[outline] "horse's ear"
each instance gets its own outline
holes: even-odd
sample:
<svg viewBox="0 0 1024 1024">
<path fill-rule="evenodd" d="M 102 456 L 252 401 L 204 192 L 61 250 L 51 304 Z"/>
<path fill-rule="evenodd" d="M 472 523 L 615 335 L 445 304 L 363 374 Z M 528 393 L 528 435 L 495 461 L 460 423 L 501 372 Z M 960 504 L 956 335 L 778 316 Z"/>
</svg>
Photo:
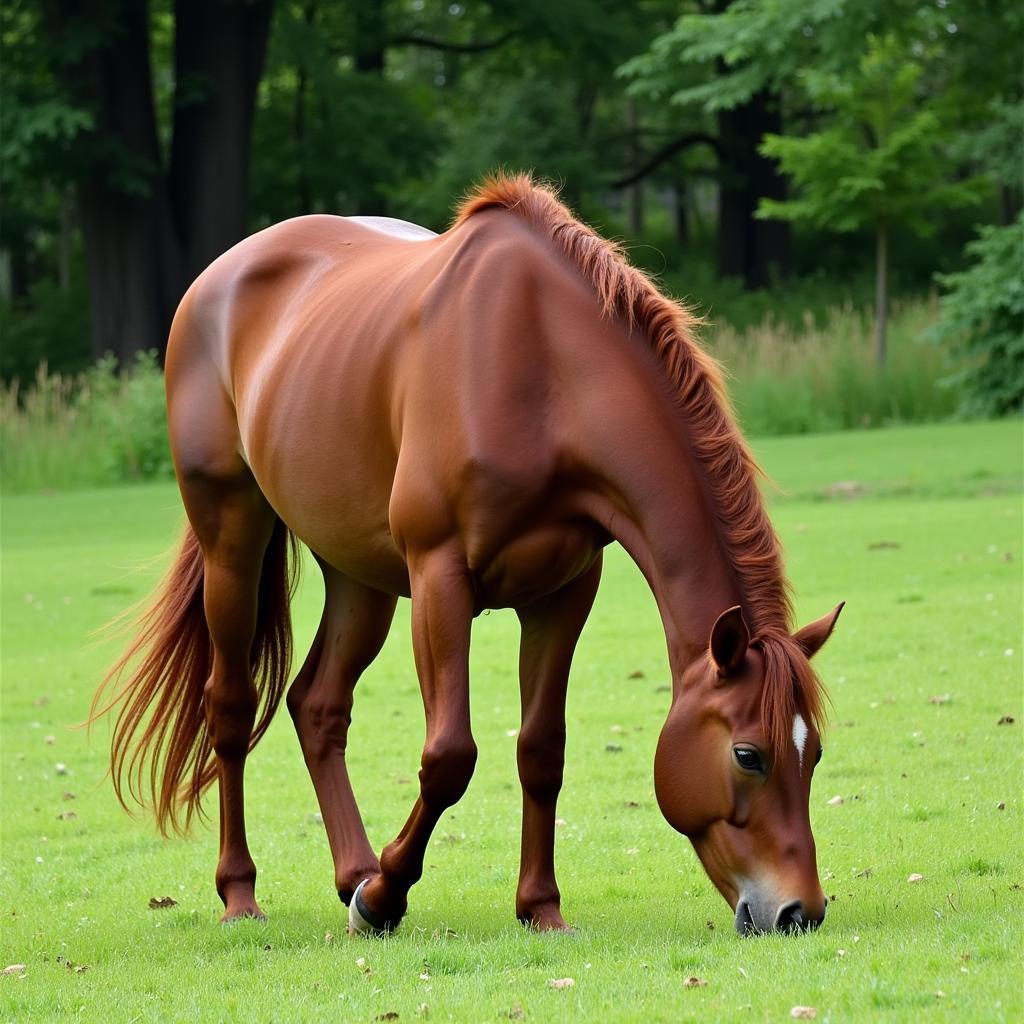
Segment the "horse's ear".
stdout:
<svg viewBox="0 0 1024 1024">
<path fill-rule="evenodd" d="M 710 652 L 721 677 L 726 677 L 738 670 L 744 662 L 750 639 L 748 628 L 743 617 L 741 607 L 737 605 L 722 613 L 716 621 L 712 629 L 710 643 Z"/>
<path fill-rule="evenodd" d="M 828 639 L 846 602 L 841 602 L 835 609 L 821 618 L 810 623 L 798 631 L 793 638 L 802 649 L 807 658 L 812 658 Z"/>
</svg>

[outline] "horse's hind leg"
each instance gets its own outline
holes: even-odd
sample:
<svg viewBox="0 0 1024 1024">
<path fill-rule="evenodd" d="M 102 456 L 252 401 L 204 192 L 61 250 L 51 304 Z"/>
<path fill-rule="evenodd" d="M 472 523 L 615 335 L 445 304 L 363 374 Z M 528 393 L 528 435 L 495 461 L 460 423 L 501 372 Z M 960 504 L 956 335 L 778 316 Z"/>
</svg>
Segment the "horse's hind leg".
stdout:
<svg viewBox="0 0 1024 1024">
<path fill-rule="evenodd" d="M 246 467 L 240 461 L 236 472 L 229 475 L 183 469 L 179 479 L 188 515 L 204 555 L 204 607 L 214 652 L 212 672 L 203 692 L 209 739 L 215 756 L 219 782 L 220 820 L 220 851 L 216 874 L 217 891 L 225 905 L 222 922 L 245 916 L 263 917 L 255 898 L 256 869 L 248 848 L 244 820 L 243 773 L 259 701 L 252 677 L 251 655 L 256 631 L 262 564 L 277 518 Z"/>
<path fill-rule="evenodd" d="M 378 860 L 369 843 L 347 773 L 345 754 L 355 686 L 364 669 L 376 658 L 387 636 L 397 599 L 393 596 L 368 588 L 324 566 L 325 608 L 316 638 L 304 665 L 288 692 L 288 704 L 322 813 L 335 867 L 335 885 L 341 899 L 347 906 L 358 883 L 380 871 Z"/>
<path fill-rule="evenodd" d="M 560 910 L 560 895 L 554 870 L 554 838 L 557 798 L 562 784 L 565 742 L 565 707 L 568 676 L 576 643 L 591 609 L 600 579 L 602 561 L 600 555 L 593 566 L 559 591 L 518 611 L 521 623 L 520 672 L 522 707 L 522 722 L 517 744 L 517 758 L 523 793 L 523 816 L 520 876 L 516 896 L 516 914 L 522 922 L 540 930 L 561 930 L 567 927 Z"/>
</svg>

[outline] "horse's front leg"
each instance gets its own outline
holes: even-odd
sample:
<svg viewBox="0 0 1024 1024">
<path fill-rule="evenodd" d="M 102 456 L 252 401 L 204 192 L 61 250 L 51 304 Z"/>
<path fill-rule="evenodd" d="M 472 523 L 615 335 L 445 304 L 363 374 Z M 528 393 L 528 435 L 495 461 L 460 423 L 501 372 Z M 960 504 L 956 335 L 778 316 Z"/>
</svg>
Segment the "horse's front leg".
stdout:
<svg viewBox="0 0 1024 1024">
<path fill-rule="evenodd" d="M 468 684 L 468 656 L 474 597 L 464 558 L 458 549 L 444 547 L 420 556 L 409 555 L 414 653 L 426 714 L 426 739 L 421 758 L 420 794 L 409 818 L 396 839 L 385 848 L 380 856 L 381 873 L 359 885 L 350 904 L 349 925 L 354 932 L 393 930 L 406 911 L 408 890 L 421 876 L 426 848 L 431 834 L 443 812 L 459 800 L 467 788 L 475 766 L 477 750 L 471 733 Z"/>
<path fill-rule="evenodd" d="M 590 568 L 557 592 L 518 611 L 521 623 L 520 676 L 522 703 L 522 722 L 517 745 L 518 766 L 523 793 L 523 819 L 520 874 L 516 897 L 516 914 L 522 922 L 540 930 L 566 930 L 554 868 L 554 838 L 557 800 L 563 780 L 565 740 L 565 709 L 568 675 L 576 644 L 591 609 L 601 576 L 602 558 L 601 554 Z"/>
</svg>

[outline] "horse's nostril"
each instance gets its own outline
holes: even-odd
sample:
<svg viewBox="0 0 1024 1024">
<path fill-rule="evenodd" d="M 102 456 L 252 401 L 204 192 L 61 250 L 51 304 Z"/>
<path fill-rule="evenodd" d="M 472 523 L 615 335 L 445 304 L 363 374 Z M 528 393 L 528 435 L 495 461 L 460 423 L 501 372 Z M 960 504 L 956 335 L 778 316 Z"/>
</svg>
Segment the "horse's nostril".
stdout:
<svg viewBox="0 0 1024 1024">
<path fill-rule="evenodd" d="M 779 908 L 775 923 L 775 928 L 780 931 L 791 932 L 802 930 L 808 926 L 803 914 L 803 904 L 799 901 L 792 901 Z"/>
</svg>

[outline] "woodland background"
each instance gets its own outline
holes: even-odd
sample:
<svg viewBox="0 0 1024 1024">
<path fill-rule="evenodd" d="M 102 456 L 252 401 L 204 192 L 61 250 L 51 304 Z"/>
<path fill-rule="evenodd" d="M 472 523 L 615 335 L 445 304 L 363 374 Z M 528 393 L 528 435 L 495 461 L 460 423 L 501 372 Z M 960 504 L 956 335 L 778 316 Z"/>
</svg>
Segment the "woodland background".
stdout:
<svg viewBox="0 0 1024 1024">
<path fill-rule="evenodd" d="M 460 194 L 494 168 L 528 169 L 556 183 L 579 216 L 626 244 L 633 260 L 658 276 L 665 289 L 710 316 L 707 342 L 739 379 L 734 394 L 747 429 L 776 433 L 1019 411 L 1024 393 L 1022 180 L 1024 8 L 1008 0 L 525 0 L 514 3 L 401 0 L 10 0 L 2 7 L 2 101 L 0 107 L 0 375 L 6 383 L 0 420 L 6 442 L 31 438 L 77 409 L 76 434 L 92 419 L 129 418 L 121 433 L 160 435 L 158 367 L 172 313 L 186 286 L 211 260 L 246 234 L 283 218 L 311 212 L 386 214 L 443 229 Z M 130 454 L 119 476 L 165 474 L 169 468 L 158 437 L 153 453 Z M 129 376 L 136 373 L 135 399 L 123 405 Z"/>
</svg>

